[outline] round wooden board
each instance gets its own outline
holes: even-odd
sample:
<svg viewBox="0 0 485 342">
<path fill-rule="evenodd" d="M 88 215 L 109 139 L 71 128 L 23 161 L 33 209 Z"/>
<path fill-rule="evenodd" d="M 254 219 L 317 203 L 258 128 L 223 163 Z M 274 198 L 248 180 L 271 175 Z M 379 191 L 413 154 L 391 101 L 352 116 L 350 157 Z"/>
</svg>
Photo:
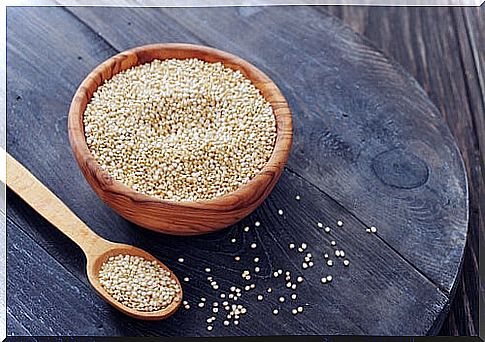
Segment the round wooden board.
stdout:
<svg viewBox="0 0 485 342">
<path fill-rule="evenodd" d="M 8 74 L 22 73 L 31 84 L 44 85 L 61 100 L 48 103 L 41 93 L 27 92 L 24 79 L 9 78 L 8 97 L 8 150 L 61 198 L 89 225 L 106 238 L 135 245 L 149 251 L 175 271 L 180 279 L 191 278 L 182 284 L 190 310 L 181 309 L 168 320 L 161 322 L 139 322 L 115 312 L 96 297 L 77 296 L 75 304 L 55 308 L 60 316 L 78 317 L 77 307 L 91 307 L 96 319 L 71 328 L 77 335 L 101 333 L 94 327 L 99 325 L 114 334 L 199 335 L 345 334 L 398 335 L 420 335 L 436 332 L 447 310 L 461 262 L 467 232 L 468 206 L 466 177 L 459 151 L 438 111 L 418 84 L 403 70 L 338 20 L 311 7 L 268 7 L 264 8 L 133 9 L 115 8 L 71 8 L 72 13 L 83 21 L 78 22 L 60 8 L 50 8 L 10 12 L 10 42 Z M 125 49 L 154 42 L 184 42 L 209 45 L 238 55 L 252 63 L 269 75 L 287 98 L 293 114 L 294 146 L 286 169 L 270 197 L 252 214 L 236 225 L 218 233 L 190 238 L 164 235 L 142 229 L 122 219 L 100 202 L 83 179 L 69 150 L 66 128 L 58 125 L 59 118 L 66 113 L 76 86 L 90 70 L 107 57 Z M 17 198 L 9 193 L 9 217 L 70 271 L 88 294 L 87 279 L 79 272 L 83 261 L 79 253 L 65 253 L 73 244 L 38 218 Z M 229 294 L 232 285 L 243 289 L 239 303 L 248 309 L 237 325 L 224 326 L 225 310 L 221 307 L 221 293 Z M 272 276 L 279 269 L 291 271 L 292 283 L 298 274 L 306 279 L 293 291 L 286 288 L 284 276 Z M 65 51 L 55 32 L 61 25 L 68 41 L 76 41 L 71 51 Z M 43 72 L 32 62 L 46 46 L 52 48 L 42 64 Z M 344 249 L 351 266 L 343 267 L 341 258 L 334 257 L 334 248 Z M 33 303 L 31 311 L 49 323 L 45 308 Z M 40 39 L 32 39 L 28 22 L 45 32 Z M 301 264 L 307 252 L 312 253 L 314 266 L 304 270 Z M 309 245 L 303 254 L 288 248 L 289 243 Z M 206 331 L 206 318 L 216 316 L 213 331 Z M 12 49 L 16 42 L 29 41 L 29 49 Z M 330 235 L 317 226 L 317 221 L 332 227 Z M 324 252 L 334 260 L 334 267 L 325 266 Z M 251 281 L 241 279 L 242 270 L 251 270 Z M 334 279 L 328 284 L 322 284 L 320 278 L 330 274 Z M 211 288 L 208 275 L 218 282 L 218 291 Z M 304 312 L 294 316 L 290 309 L 304 306 Z M 219 313 L 210 311 L 213 301 L 219 301 Z M 30 100 L 13 102 L 20 92 Z M 370 226 L 378 227 L 378 234 L 365 233 Z M 257 288 L 245 292 L 244 286 L 253 282 Z M 22 270 L 28 259 L 19 259 L 18 270 Z M 65 64 L 77 66 L 55 73 Z M 37 278 L 44 279 L 44 270 L 39 267 Z M 201 296 L 207 300 L 203 308 L 198 307 Z M 292 292 L 297 292 L 297 300 L 289 299 Z M 336 227 L 337 220 L 343 220 L 343 227 Z M 32 120 L 30 126 L 25 125 L 26 117 Z M 67 287 L 63 300 L 70 297 Z M 20 289 L 29 286 L 19 281 Z M 264 301 L 256 300 L 263 293 Z"/>
</svg>

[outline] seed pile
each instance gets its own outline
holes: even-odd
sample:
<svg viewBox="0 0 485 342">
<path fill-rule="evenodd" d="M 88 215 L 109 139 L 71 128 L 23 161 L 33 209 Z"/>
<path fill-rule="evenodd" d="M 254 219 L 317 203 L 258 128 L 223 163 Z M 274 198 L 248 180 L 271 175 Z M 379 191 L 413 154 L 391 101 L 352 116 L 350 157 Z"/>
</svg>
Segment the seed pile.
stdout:
<svg viewBox="0 0 485 342">
<path fill-rule="evenodd" d="M 163 61 L 157 60 L 129 69 L 115 75 L 96 90 L 86 108 L 84 115 L 84 127 L 87 145 L 95 159 L 112 177 L 139 192 L 167 200 L 184 201 L 207 200 L 232 192 L 255 176 L 265 165 L 272 154 L 276 138 L 276 123 L 272 108 L 259 91 L 243 74 L 226 67 L 219 63 L 209 63 L 196 59 L 172 59 Z"/>
<path fill-rule="evenodd" d="M 101 266 L 99 273 L 99 280 L 104 289 L 116 300 L 126 306 L 139 311 L 156 311 L 165 308 L 173 301 L 180 301 L 180 288 L 176 281 L 171 277 L 171 273 L 162 268 L 156 261 L 149 261 L 141 257 L 121 254 L 110 258 Z"/>
</svg>

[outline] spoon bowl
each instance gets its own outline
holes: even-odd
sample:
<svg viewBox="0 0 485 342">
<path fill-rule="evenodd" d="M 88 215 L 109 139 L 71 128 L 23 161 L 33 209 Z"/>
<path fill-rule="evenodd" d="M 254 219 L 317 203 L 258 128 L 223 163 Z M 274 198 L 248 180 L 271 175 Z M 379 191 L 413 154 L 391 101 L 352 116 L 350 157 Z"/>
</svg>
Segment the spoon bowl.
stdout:
<svg viewBox="0 0 485 342">
<path fill-rule="evenodd" d="M 86 270 L 90 283 L 100 296 L 111 305 L 125 314 L 138 319 L 147 320 L 159 320 L 167 318 L 177 310 L 180 305 L 183 295 L 182 288 L 178 279 L 168 267 L 146 251 L 127 244 L 116 243 L 106 240 L 95 233 L 83 222 L 56 196 L 22 165 L 6 152 L 7 170 L 6 185 L 41 215 L 73 241 L 83 250 L 87 261 Z M 175 280 L 181 291 L 176 295 L 168 306 L 160 310 L 147 312 L 130 308 L 117 301 L 104 289 L 99 280 L 99 272 L 102 265 L 111 257 L 119 254 L 143 257 L 144 259 L 157 262 L 163 269 L 170 272 L 170 277 Z"/>
<path fill-rule="evenodd" d="M 87 256 L 87 263 L 86 268 L 89 281 L 98 294 L 111 305 L 127 315 L 138 319 L 149 320 L 161 320 L 167 318 L 175 312 L 181 304 L 182 295 L 182 288 L 178 279 L 172 271 L 164 264 L 147 252 L 139 248 L 130 245 L 110 242 L 105 239 L 93 247 Z M 165 270 L 171 272 L 171 278 L 176 281 L 181 290 L 173 299 L 171 303 L 166 307 L 157 311 L 145 312 L 130 308 L 115 300 L 104 288 L 101 284 L 99 278 L 99 272 L 102 266 L 110 257 L 119 255 L 120 254 L 134 256 L 138 256 L 150 261 L 154 261 Z"/>
</svg>

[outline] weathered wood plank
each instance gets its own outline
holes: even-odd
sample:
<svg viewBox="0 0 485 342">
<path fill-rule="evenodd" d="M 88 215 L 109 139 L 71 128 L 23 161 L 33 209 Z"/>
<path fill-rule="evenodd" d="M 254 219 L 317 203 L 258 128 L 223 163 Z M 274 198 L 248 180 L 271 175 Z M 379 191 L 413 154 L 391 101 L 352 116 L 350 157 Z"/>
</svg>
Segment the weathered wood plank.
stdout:
<svg viewBox="0 0 485 342">
<path fill-rule="evenodd" d="M 5 223 L 6 219 L 5 194 L 5 186 L 0 182 L 1 189 L 0 187 L 0 256 L 6 256 L 6 227 Z M 7 310 L 5 310 L 6 306 L 6 276 L 7 278 L 6 272 L 3 271 L 0 276 L 0 307 L 4 309 L 2 311 L 0 314 L 0 324 L 4 325 L 0 329 L 0 336 L 7 336 Z M 5 270 L 7 261 L 5 257 L 1 257 L 0 260 L 0 269 Z"/>
<path fill-rule="evenodd" d="M 459 42 L 464 43 L 461 45 L 463 58 L 463 65 L 469 67 L 465 75 L 467 79 L 468 87 L 469 97 L 472 102 L 471 105 L 476 127 L 476 132 L 482 157 L 481 166 L 483 171 L 485 168 L 485 117 L 484 113 L 485 101 L 485 76 L 483 66 L 485 63 L 485 7 L 482 6 L 477 8 L 464 8 L 459 11 L 457 9 L 453 12 L 457 19 L 457 30 L 460 35 Z M 458 22 L 462 22 L 464 27 L 458 26 Z"/>
<path fill-rule="evenodd" d="M 254 257 L 260 257 L 261 274 L 254 274 L 250 283 L 256 283 L 256 289 L 240 299 L 249 312 L 236 327 L 222 328 L 220 318 L 213 333 L 218 335 L 306 333 L 325 334 L 422 334 L 433 328 L 434 320 L 446 306 L 447 297 L 425 278 L 404 262 L 376 236 L 366 234 L 364 226 L 328 197 L 291 172 L 285 172 L 281 181 L 269 198 L 252 216 L 228 230 L 208 235 L 187 239 L 138 230 L 136 240 L 129 237 L 135 227 L 126 221 L 118 225 L 118 240 L 128 241 L 148 250 L 174 270 L 179 277 L 189 276 L 190 280 L 184 289 L 186 299 L 192 306 L 191 311 L 180 310 L 173 317 L 154 328 L 160 334 L 206 335 L 204 320 L 211 315 L 208 308 L 200 309 L 196 307 L 199 298 L 206 297 L 209 303 L 219 299 L 206 280 L 205 266 L 211 268 L 211 274 L 225 293 L 232 286 L 241 286 L 241 271 L 255 268 Z M 11 205 L 9 216 L 22 227 L 32 240 L 36 241 L 83 282 L 86 291 L 90 291 L 82 266 L 73 261 L 65 250 L 75 246 L 41 218 L 9 191 L 8 200 Z M 291 304 L 277 304 L 278 295 L 284 295 L 289 303 L 290 291 L 285 288 L 283 279 L 272 278 L 271 274 L 279 268 L 303 275 L 306 281 L 298 286 L 298 300 L 294 303 L 305 307 L 305 314 L 295 320 L 290 312 Z M 339 248 L 344 249 L 352 265 L 347 268 L 341 265 L 341 260 L 332 268 L 324 265 L 323 253 L 333 254 L 330 240 L 336 240 Z M 304 272 L 301 267 L 303 255 L 295 251 L 289 251 L 287 245 L 293 242 L 297 244 L 306 242 L 315 262 L 315 267 Z M 335 228 L 331 235 L 316 226 L 318 220 L 334 225 L 337 219 L 344 219 L 345 228 Z M 319 278 L 330 273 L 334 278 L 330 285 L 322 285 Z M 258 293 L 263 293 L 267 299 L 262 303 L 255 300 Z M 270 313 L 275 306 L 281 309 L 277 318 Z M 142 334 L 148 323 L 139 322 L 138 326 Z M 255 251 L 248 246 L 255 241 L 258 247 Z M 276 213 L 280 207 L 286 214 L 281 217 Z M 273 287 L 273 294 L 264 293 L 267 287 Z M 255 219 L 262 223 L 259 228 L 254 228 Z M 299 193 L 302 198 L 299 203 L 293 198 Z M 249 232 L 242 231 L 245 224 L 251 227 Z M 241 256 L 240 262 L 233 261 L 236 254 Z M 176 262 L 179 256 L 184 258 L 184 264 Z M 96 305 L 103 306 L 102 299 L 97 299 Z M 101 323 L 108 317 L 97 317 Z M 318 325 L 319 321 L 325 321 L 325 326 Z M 45 270 L 38 269 L 39 277 Z M 237 243 L 229 242 L 234 237 Z"/>
<path fill-rule="evenodd" d="M 6 328 L 9 334 L 9 336 L 25 336 L 23 337 L 31 336 L 30 332 L 9 312 L 7 307 L 6 318 L 6 324 L 7 324 Z"/>
<path fill-rule="evenodd" d="M 115 324 L 101 324 L 109 320 L 114 321 L 113 311 L 98 300 L 96 294 L 85 284 L 71 274 L 35 242 L 17 227 L 9 218 L 7 228 L 8 258 L 7 271 L 9 276 L 7 280 L 8 296 L 7 302 L 9 313 L 32 335 L 113 335 L 134 333 L 127 325 L 122 327 Z M 18 331 L 22 334 L 26 331 Z"/>
<path fill-rule="evenodd" d="M 92 10 L 84 8 L 69 8 L 79 17 L 119 50 L 154 41 L 171 41 L 178 37 L 178 41 L 204 43 L 235 53 L 261 67 L 280 86 L 287 97 L 295 116 L 294 124 L 295 134 L 293 151 L 288 166 L 322 189 L 367 224 L 379 226 L 383 237 L 392 247 L 447 291 L 451 290 L 460 265 L 466 234 L 467 214 L 466 181 L 458 150 L 447 127 L 439 118 L 439 113 L 416 83 L 396 65 L 390 63 L 347 28 L 343 27 L 332 18 L 305 7 L 273 7 L 266 8 L 170 9 L 116 9 L 116 17 L 108 21 L 114 10 L 107 8 Z M 153 33 L 148 36 L 138 35 L 136 30 L 125 29 L 128 24 L 142 26 Z M 170 24 L 158 25 L 162 17 Z"/>
<path fill-rule="evenodd" d="M 485 202 L 479 199 L 485 197 L 483 181 L 483 160 L 480 168 L 480 149 L 483 155 L 485 134 L 483 106 L 483 72 L 480 67 L 483 63 L 484 50 L 479 48 L 485 42 L 483 34 L 485 30 L 485 12 L 483 8 L 390 8 L 386 7 L 330 6 L 323 9 L 339 17 L 358 32 L 364 34 L 386 53 L 394 58 L 408 70 L 426 90 L 447 121 L 461 151 L 467 171 L 470 191 L 470 208 L 469 233 L 465 256 L 461 283 L 457 288 L 451 315 L 440 334 L 445 335 L 476 335 L 478 327 L 478 240 L 485 236 Z"/>
<path fill-rule="evenodd" d="M 296 318 L 287 312 L 276 317 L 269 314 L 272 306 L 276 304 L 276 296 L 270 300 L 271 304 L 255 302 L 254 298 L 243 300 L 250 313 L 239 326 L 225 330 L 217 328 L 214 334 L 255 334 L 310 333 L 421 334 L 434 331 L 437 318 L 447 306 L 448 298 L 388 245 L 386 235 L 369 236 L 361 222 L 329 197 L 292 172 L 286 172 L 272 195 L 256 213 L 236 226 L 219 233 L 189 239 L 162 235 L 140 229 L 117 216 L 99 201 L 83 179 L 69 150 L 65 118 L 71 97 L 80 78 L 108 55 L 114 53 L 112 41 L 104 41 L 61 9 L 48 8 L 38 15 L 40 9 L 8 10 L 9 39 L 8 92 L 9 117 L 8 150 L 58 195 L 85 221 L 104 237 L 135 244 L 148 250 L 172 267 L 182 279 L 186 274 L 192 279 L 184 291 L 194 307 L 195 299 L 205 296 L 210 301 L 215 298 L 206 280 L 205 265 L 211 267 L 222 288 L 241 283 L 241 270 L 256 266 L 250 262 L 257 251 L 264 262 L 260 276 L 256 277 L 257 286 L 271 282 L 270 273 L 280 267 L 297 272 L 301 257 L 296 262 L 285 246 L 290 242 L 307 242 L 321 261 L 310 271 L 307 281 L 300 286 L 300 300 L 310 303 L 303 315 Z M 40 218 L 15 196 L 9 194 L 9 217 L 44 248 L 89 290 L 82 267 L 83 257 L 66 238 Z M 134 322 L 115 313 L 99 318 L 109 326 L 125 326 L 139 334 L 207 335 L 204 323 L 209 312 L 195 309 L 187 313 L 182 310 L 168 321 L 157 323 Z M 334 224 L 339 217 L 346 223 L 343 230 L 335 230 L 335 238 L 351 257 L 352 267 L 333 267 L 334 281 L 326 288 L 319 284 L 322 268 L 321 252 L 329 248 L 330 236 L 314 228 L 317 220 Z M 40 64 L 31 63 L 40 49 L 57 50 Z M 48 101 L 30 88 L 44 86 L 57 97 Z M 263 223 L 261 229 L 244 233 L 241 228 L 257 219 Z M 149 15 L 144 20 L 150 23 L 152 37 L 164 38 Z M 72 41 L 77 42 L 73 52 L 58 47 Z M 116 26 L 126 12 L 119 11 L 113 18 L 112 25 Z M 189 31 L 178 31 L 188 42 L 195 39 Z M 164 16 L 160 16 L 173 30 L 179 27 Z M 248 243 L 255 240 L 260 247 L 256 250 L 249 249 Z M 231 261 L 239 253 L 244 259 L 239 265 Z M 42 39 L 31 41 L 37 29 L 42 32 Z M 283 208 L 287 214 L 281 218 L 276 213 L 277 208 Z M 301 203 L 294 202 L 296 192 L 302 195 Z M 301 111 L 301 117 L 312 117 L 312 112 Z M 55 33 L 59 26 L 64 29 L 61 38 Z M 175 263 L 180 255 L 187 261 L 183 264 Z M 63 75 L 58 77 L 51 71 L 61 69 Z M 13 25 L 14 18 L 23 23 L 22 27 Z M 229 242 L 231 237 L 237 237 L 236 245 Z M 95 305 L 104 306 L 100 299 L 96 299 Z M 17 41 L 23 41 L 21 48 L 15 47 Z M 285 291 L 280 283 L 275 289 Z M 250 16 L 258 13 L 241 12 Z M 63 65 L 77 65 L 69 69 Z"/>
<path fill-rule="evenodd" d="M 186 296 L 191 302 L 203 296 L 214 299 L 202 271 L 204 264 L 211 267 L 220 279 L 220 284 L 226 288 L 239 282 L 241 270 L 250 266 L 249 259 L 243 259 L 242 265 L 230 266 L 234 254 L 248 255 L 248 238 L 259 238 L 265 246 L 264 253 L 267 258 L 261 281 L 269 281 L 268 273 L 287 264 L 291 267 L 297 267 L 284 251 L 288 241 L 282 239 L 283 234 L 289 240 L 293 231 L 295 241 L 305 241 L 320 248 L 328 244 L 330 237 L 313 229 L 317 219 L 335 222 L 338 216 L 350 225 L 356 220 L 325 196 L 320 200 L 317 190 L 294 181 L 282 181 L 280 186 L 289 185 L 279 189 L 254 217 L 259 217 L 265 228 L 248 236 L 242 236 L 242 225 L 250 220 L 219 234 L 188 239 L 166 236 L 138 229 L 99 203 L 75 169 L 75 161 L 70 157 L 62 165 L 56 155 L 44 154 L 45 162 L 29 157 L 41 154 L 42 145 L 63 146 L 63 141 L 67 141 L 67 132 L 60 130 L 54 135 L 55 126 L 49 125 L 49 114 L 55 116 L 67 109 L 70 97 L 52 107 L 47 106 L 32 94 L 27 98 L 31 104 L 37 104 L 35 113 L 29 106 L 23 111 L 37 117 L 44 132 L 37 141 L 26 139 L 22 142 L 23 148 L 30 154 L 22 154 L 17 144 L 9 145 L 9 150 L 15 155 L 31 162 L 30 168 L 70 205 L 93 227 L 104 236 L 115 240 L 133 243 L 150 251 L 171 267 L 182 277 L 188 275 L 192 280 L 185 290 Z M 379 239 L 370 240 L 369 244 L 354 247 L 364 234 L 364 227 L 356 223 L 358 237 L 352 237 L 353 231 L 349 229 L 347 238 L 338 239 L 350 255 L 360 255 L 352 263 L 352 267 L 359 270 L 351 279 L 343 277 L 338 281 L 338 274 L 334 272 L 336 288 L 345 288 L 342 295 L 339 290 L 325 294 L 323 301 L 318 274 L 314 276 L 309 289 L 303 291 L 300 297 L 310 303 L 317 303 L 314 308 L 307 308 L 308 312 L 327 322 L 326 326 L 314 326 L 318 320 L 311 319 L 306 327 L 300 320 L 276 318 L 268 313 L 272 306 L 253 304 L 250 308 L 252 315 L 236 329 L 221 333 L 225 334 L 272 333 L 386 333 L 410 331 L 417 334 L 433 329 L 434 319 L 446 304 L 447 298 L 402 260 Z M 10 209 L 9 216 L 74 275 L 81 279 L 89 292 L 84 274 L 82 254 L 68 240 L 39 217 L 16 197 L 9 194 Z M 183 334 L 177 328 L 184 327 L 184 334 L 191 335 L 206 334 L 203 323 L 208 313 L 201 310 L 185 316 L 183 310 L 170 320 L 154 326 L 149 323 L 139 323 L 139 334 Z M 291 210 L 289 193 L 295 194 L 297 190 L 312 200 L 304 205 L 303 212 Z M 32 83 L 39 84 L 44 76 L 26 63 L 21 65 Z M 275 209 L 280 207 L 295 215 L 289 223 L 282 224 L 275 219 Z M 402 324 L 410 310 L 420 310 L 419 321 L 403 328 Z M 65 39 L 82 41 L 72 23 L 65 18 L 64 29 L 74 35 Z M 354 305 L 356 293 L 365 298 L 377 298 L 359 308 Z M 28 128 L 13 121 L 20 136 L 28 136 Z M 25 51 L 23 56 L 18 53 L 12 55 L 15 61 L 29 60 Z M 387 266 L 380 265 L 381 261 L 367 263 L 366 260 L 395 260 Z M 15 79 L 9 79 L 9 88 L 14 94 L 17 88 Z M 46 69 L 56 68 L 58 61 L 43 63 Z M 181 255 L 187 262 L 180 266 L 175 261 Z M 381 310 L 380 305 L 390 308 L 399 308 L 387 313 Z M 232 245 L 229 241 L 231 236 L 237 236 L 238 244 Z M 50 171 L 42 168 L 42 162 L 53 167 Z M 47 27 L 42 23 L 33 21 L 34 26 Z M 403 293 L 402 297 L 394 298 L 394 292 Z M 67 174 L 73 181 L 67 184 L 65 180 Z M 278 233 L 265 230 L 273 226 Z M 368 325 L 370 315 L 376 320 Z M 67 52 L 61 59 L 65 60 L 70 57 Z M 329 206 L 322 214 L 319 208 Z M 51 21 L 50 16 L 44 15 L 45 21 Z M 127 321 L 123 320 L 117 326 L 126 325 Z M 362 286 L 370 280 L 372 286 Z M 371 314 L 364 314 L 369 310 L 378 312 Z M 98 298 L 96 305 L 104 305 Z M 337 286 L 339 281 L 344 282 L 342 286 Z M 71 70 L 72 75 L 80 71 Z M 62 14 L 57 14 L 57 18 L 62 18 Z M 401 271 L 395 275 L 396 268 Z M 73 196 L 79 190 L 79 196 Z"/>
</svg>

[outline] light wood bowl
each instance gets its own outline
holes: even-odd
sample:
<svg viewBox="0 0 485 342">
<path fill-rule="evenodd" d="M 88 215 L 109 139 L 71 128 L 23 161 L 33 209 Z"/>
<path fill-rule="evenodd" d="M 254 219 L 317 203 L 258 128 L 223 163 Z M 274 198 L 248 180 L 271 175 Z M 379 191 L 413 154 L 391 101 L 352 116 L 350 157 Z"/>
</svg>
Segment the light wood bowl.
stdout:
<svg viewBox="0 0 485 342">
<path fill-rule="evenodd" d="M 221 229 L 237 222 L 252 212 L 261 204 L 271 191 L 280 177 L 290 152 L 292 141 L 292 122 L 291 113 L 284 96 L 268 76 L 246 61 L 229 53 L 208 47 L 188 44 L 153 44 L 132 49 L 118 54 L 108 59 L 92 71 L 80 85 L 71 103 L 68 122 L 70 143 L 77 161 L 87 181 L 104 202 L 126 219 L 148 229 L 160 232 L 177 235 L 193 235 L 207 233 Z M 136 192 L 108 175 L 100 166 L 91 154 L 87 146 L 84 133 L 83 116 L 86 107 L 96 89 L 114 75 L 126 69 L 158 59 L 162 60 L 171 58 L 183 59 L 196 58 L 209 62 L 221 62 L 227 67 L 239 71 L 252 81 L 272 107 L 276 118 L 277 128 L 277 136 L 274 150 L 266 166 L 250 181 L 231 193 L 209 200 L 190 202 L 178 202 L 163 200 Z"/>
</svg>

